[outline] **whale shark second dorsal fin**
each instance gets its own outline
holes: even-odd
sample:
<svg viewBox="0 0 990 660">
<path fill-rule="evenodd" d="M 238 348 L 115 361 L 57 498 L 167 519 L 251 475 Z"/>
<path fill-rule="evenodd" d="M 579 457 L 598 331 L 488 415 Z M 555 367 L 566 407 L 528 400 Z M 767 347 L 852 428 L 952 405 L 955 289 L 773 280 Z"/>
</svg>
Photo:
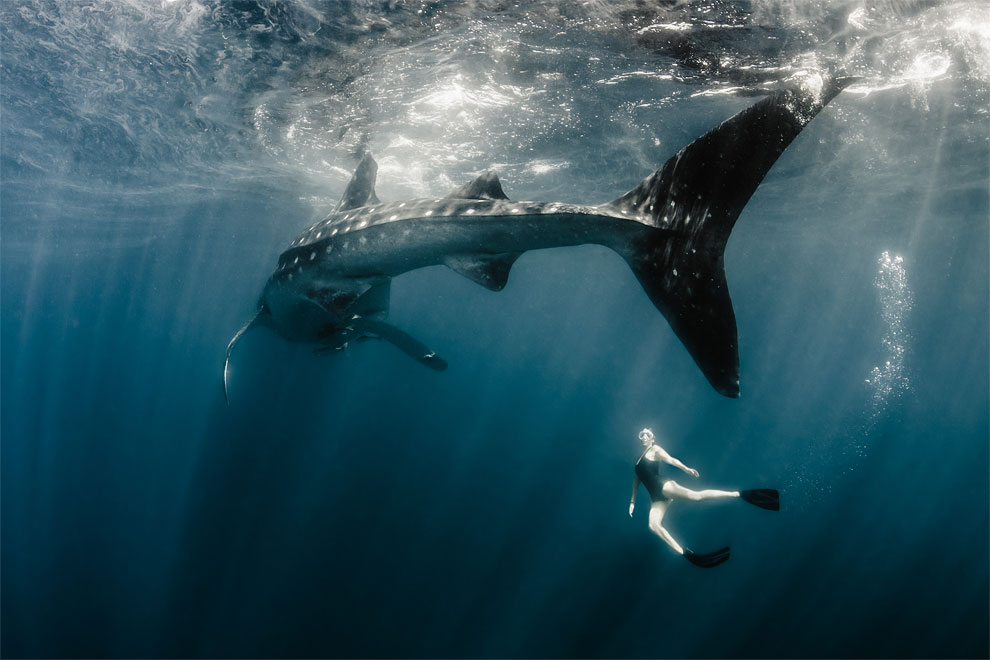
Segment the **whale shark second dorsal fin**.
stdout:
<svg viewBox="0 0 990 660">
<path fill-rule="evenodd" d="M 365 206 L 379 204 L 380 202 L 375 193 L 375 187 L 378 166 L 370 152 L 365 152 L 345 190 L 345 191 L 333 213 L 337 213 Z"/>
<path fill-rule="evenodd" d="M 447 196 L 447 198 L 458 199 L 509 200 L 503 191 L 497 174 L 491 171 L 487 171 L 470 182 L 460 187 Z"/>
</svg>

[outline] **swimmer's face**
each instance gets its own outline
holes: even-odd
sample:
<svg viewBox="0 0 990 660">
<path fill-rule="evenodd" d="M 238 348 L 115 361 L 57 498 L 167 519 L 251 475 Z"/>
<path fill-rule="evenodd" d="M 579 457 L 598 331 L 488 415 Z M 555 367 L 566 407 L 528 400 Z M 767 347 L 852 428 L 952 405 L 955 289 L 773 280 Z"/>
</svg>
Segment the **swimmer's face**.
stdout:
<svg viewBox="0 0 990 660">
<path fill-rule="evenodd" d="M 639 434 L 639 438 L 641 441 L 644 447 L 648 447 L 654 443 L 655 437 L 652 431 L 648 428 L 644 428 Z"/>
</svg>

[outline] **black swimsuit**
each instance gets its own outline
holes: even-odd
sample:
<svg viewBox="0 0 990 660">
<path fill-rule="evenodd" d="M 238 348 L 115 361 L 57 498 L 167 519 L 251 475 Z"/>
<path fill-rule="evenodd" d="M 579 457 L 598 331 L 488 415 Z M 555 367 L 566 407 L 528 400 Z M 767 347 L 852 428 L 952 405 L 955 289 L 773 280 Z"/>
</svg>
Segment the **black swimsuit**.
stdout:
<svg viewBox="0 0 990 660">
<path fill-rule="evenodd" d="M 645 453 L 635 465 L 634 472 L 649 493 L 652 502 L 665 501 L 670 499 L 663 494 L 663 484 L 666 480 L 661 478 L 659 470 L 660 461 L 648 460 Z"/>
</svg>

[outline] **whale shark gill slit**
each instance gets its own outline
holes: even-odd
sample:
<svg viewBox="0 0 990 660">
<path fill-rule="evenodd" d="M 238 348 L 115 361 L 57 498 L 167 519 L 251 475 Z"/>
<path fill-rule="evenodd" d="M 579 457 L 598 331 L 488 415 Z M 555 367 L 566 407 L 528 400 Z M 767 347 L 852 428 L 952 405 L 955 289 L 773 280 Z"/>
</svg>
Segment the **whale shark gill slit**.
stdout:
<svg viewBox="0 0 990 660">
<path fill-rule="evenodd" d="M 739 396 L 739 361 L 736 322 L 724 272 L 724 249 L 737 218 L 773 164 L 799 133 L 853 78 L 827 78 L 819 90 L 782 90 L 773 93 L 694 140 L 629 192 L 601 206 L 509 201 L 495 173 L 488 171 L 444 198 L 380 205 L 374 191 L 378 167 L 370 153 L 365 153 L 334 212 L 299 237 L 283 255 L 265 287 L 256 317 L 238 331 L 228 346 L 224 371 L 225 396 L 232 348 L 249 328 L 264 324 L 288 340 L 319 344 L 325 349 L 343 349 L 351 339 L 382 338 L 434 370 L 446 368 L 446 362 L 408 334 L 386 323 L 390 278 L 417 268 L 441 263 L 493 291 L 504 289 L 514 262 L 526 250 L 599 243 L 622 254 L 646 292 L 716 391 L 731 398 Z"/>
</svg>

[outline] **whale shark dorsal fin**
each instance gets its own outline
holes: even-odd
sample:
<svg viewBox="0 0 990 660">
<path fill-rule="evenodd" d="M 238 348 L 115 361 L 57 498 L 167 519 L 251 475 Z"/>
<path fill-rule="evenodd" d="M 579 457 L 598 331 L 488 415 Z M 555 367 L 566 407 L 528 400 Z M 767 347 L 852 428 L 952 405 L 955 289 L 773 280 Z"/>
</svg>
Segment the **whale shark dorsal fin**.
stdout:
<svg viewBox="0 0 990 660">
<path fill-rule="evenodd" d="M 505 200 L 509 199 L 503 191 L 497 174 L 491 171 L 487 171 L 469 183 L 458 188 L 446 197 L 456 199 L 474 199 Z"/>
<path fill-rule="evenodd" d="M 481 285 L 493 291 L 501 291 L 506 285 L 511 267 L 522 253 L 504 253 L 493 255 L 449 255 L 444 260 L 444 264 L 456 272 Z"/>
<path fill-rule="evenodd" d="M 359 163 L 340 200 L 334 211 L 336 213 L 380 203 L 375 193 L 375 187 L 378 166 L 370 152 L 366 152 Z"/>
</svg>

